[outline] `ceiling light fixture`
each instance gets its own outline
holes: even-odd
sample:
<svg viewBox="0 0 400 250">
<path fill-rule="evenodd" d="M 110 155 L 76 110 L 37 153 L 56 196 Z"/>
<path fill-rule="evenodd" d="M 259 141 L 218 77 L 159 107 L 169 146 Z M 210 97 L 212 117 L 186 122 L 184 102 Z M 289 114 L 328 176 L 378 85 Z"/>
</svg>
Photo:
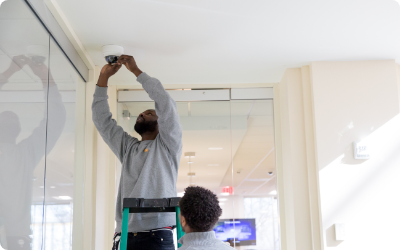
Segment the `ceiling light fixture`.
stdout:
<svg viewBox="0 0 400 250">
<path fill-rule="evenodd" d="M 57 188 L 54 186 L 49 187 L 52 189 Z"/>
<path fill-rule="evenodd" d="M 177 194 L 178 197 L 183 197 L 185 193 L 186 192 L 180 192 L 178 193 Z"/>
<path fill-rule="evenodd" d="M 195 152 L 185 152 L 184 154 L 185 158 L 188 158 L 193 157 L 194 159 L 195 155 Z"/>
<path fill-rule="evenodd" d="M 189 168 L 189 172 L 188 174 L 190 186 L 194 186 L 194 184 L 192 178 L 195 177 L 195 173 L 191 171 L 192 164 L 194 163 L 191 158 L 191 157 L 195 157 L 195 152 L 185 152 L 184 154 L 185 158 L 189 158 L 188 162 Z"/>
<path fill-rule="evenodd" d="M 227 201 L 227 198 L 219 198 L 219 201 Z"/>
<path fill-rule="evenodd" d="M 276 195 L 277 193 L 277 191 L 275 190 L 272 191 L 268 194 L 272 195 Z"/>
<path fill-rule="evenodd" d="M 221 150 L 224 148 L 218 147 L 211 147 L 207 149 L 211 150 Z"/>
<path fill-rule="evenodd" d="M 221 196 L 229 196 L 229 193 L 220 193 Z"/>
<path fill-rule="evenodd" d="M 68 196 L 57 196 L 59 197 L 54 197 L 55 199 L 64 200 L 72 200 L 72 197 Z"/>
</svg>

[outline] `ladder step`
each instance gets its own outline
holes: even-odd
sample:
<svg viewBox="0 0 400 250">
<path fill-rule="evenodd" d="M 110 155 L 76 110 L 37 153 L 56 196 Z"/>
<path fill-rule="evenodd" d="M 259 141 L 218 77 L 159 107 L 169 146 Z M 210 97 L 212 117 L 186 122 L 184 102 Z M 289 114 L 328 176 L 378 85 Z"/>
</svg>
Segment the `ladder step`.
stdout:
<svg viewBox="0 0 400 250">
<path fill-rule="evenodd" d="M 179 205 L 180 197 L 174 197 L 170 198 L 153 199 L 135 198 L 124 198 L 123 201 L 123 208 L 129 208 L 148 207 L 154 207 L 152 208 L 161 207 L 178 207 Z"/>
</svg>

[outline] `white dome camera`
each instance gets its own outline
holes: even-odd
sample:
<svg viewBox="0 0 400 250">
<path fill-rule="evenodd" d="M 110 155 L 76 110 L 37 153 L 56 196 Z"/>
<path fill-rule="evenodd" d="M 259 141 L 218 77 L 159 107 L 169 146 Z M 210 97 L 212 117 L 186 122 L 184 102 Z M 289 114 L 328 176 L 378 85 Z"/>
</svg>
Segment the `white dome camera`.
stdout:
<svg viewBox="0 0 400 250">
<path fill-rule="evenodd" d="M 124 50 L 123 47 L 116 45 L 104 45 L 102 48 L 102 52 L 104 57 L 107 62 L 108 63 L 112 64 L 116 63 L 119 57 L 123 54 L 124 54 Z"/>
</svg>

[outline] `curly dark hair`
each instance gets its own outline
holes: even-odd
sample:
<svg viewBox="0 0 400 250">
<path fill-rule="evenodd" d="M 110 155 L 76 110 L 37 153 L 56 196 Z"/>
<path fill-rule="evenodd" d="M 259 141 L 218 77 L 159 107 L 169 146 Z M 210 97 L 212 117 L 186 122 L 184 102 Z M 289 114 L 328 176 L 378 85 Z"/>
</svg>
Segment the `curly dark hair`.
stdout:
<svg viewBox="0 0 400 250">
<path fill-rule="evenodd" d="M 179 203 L 180 210 L 181 214 L 185 219 L 189 227 L 195 232 L 204 232 L 212 230 L 214 226 L 217 222 L 222 213 L 217 196 L 211 191 L 202 187 L 196 186 L 190 186 L 185 189 L 185 194 L 181 199 Z"/>
</svg>

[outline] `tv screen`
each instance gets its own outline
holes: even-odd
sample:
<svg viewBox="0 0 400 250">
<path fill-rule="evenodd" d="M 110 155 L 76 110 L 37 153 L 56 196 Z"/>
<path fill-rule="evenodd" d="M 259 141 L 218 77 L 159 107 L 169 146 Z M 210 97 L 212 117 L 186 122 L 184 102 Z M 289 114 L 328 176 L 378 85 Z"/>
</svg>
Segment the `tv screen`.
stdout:
<svg viewBox="0 0 400 250">
<path fill-rule="evenodd" d="M 213 229 L 217 238 L 225 242 L 229 242 L 231 246 L 234 246 L 234 242 L 236 246 L 243 246 L 256 245 L 256 228 L 255 219 L 220 219 Z"/>
</svg>

